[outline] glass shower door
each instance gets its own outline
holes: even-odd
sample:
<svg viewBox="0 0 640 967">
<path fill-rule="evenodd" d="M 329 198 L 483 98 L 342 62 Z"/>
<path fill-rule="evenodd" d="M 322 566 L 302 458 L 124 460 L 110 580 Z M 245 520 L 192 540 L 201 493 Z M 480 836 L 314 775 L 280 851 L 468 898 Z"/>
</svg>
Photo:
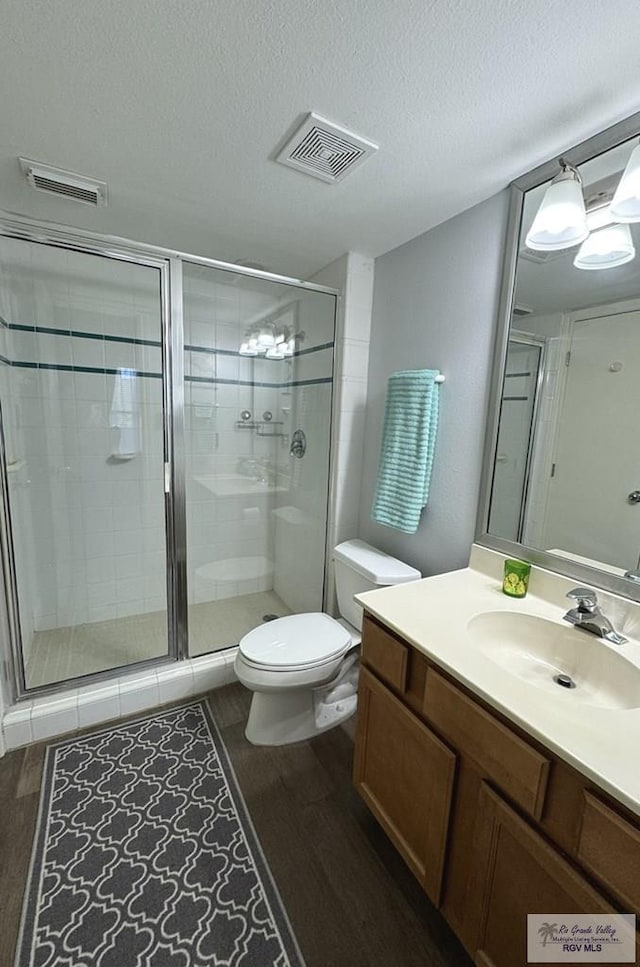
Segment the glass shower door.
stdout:
<svg viewBox="0 0 640 967">
<path fill-rule="evenodd" d="M 185 428 L 189 655 L 193 656 L 234 646 L 244 634 L 265 620 L 293 612 L 322 610 L 327 516 L 335 296 L 187 262 L 183 267 L 184 316 Z"/>
<path fill-rule="evenodd" d="M 0 310 L 3 344 L 0 385 L 15 577 L 17 588 L 24 686 L 31 689 L 168 655 L 164 472 L 166 446 L 163 381 L 161 280 L 159 267 L 4 237 L 0 241 Z"/>
</svg>

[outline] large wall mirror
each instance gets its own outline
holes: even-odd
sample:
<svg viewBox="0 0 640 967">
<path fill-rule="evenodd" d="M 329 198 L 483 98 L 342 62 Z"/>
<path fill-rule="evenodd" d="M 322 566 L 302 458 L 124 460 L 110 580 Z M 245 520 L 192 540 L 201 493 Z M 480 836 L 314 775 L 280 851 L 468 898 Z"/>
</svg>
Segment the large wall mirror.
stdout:
<svg viewBox="0 0 640 967">
<path fill-rule="evenodd" d="M 640 599 L 640 146 L 640 116 L 635 116 L 529 174 L 512 186 L 512 205 L 502 301 L 501 329 L 497 343 L 489 438 L 486 451 L 479 541 L 567 574 Z"/>
</svg>

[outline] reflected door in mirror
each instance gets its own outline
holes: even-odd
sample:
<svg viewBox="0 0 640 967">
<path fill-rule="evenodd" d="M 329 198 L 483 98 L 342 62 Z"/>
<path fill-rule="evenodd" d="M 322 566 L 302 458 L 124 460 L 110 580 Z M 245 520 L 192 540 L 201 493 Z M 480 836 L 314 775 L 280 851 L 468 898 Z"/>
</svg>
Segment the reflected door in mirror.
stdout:
<svg viewBox="0 0 640 967">
<path fill-rule="evenodd" d="M 553 475 L 549 480 L 543 545 L 549 548 L 557 548 L 619 568 L 632 569 L 637 568 L 640 549 L 640 505 L 629 500 L 629 494 L 640 487 L 640 310 L 575 320 L 572 329 L 564 395 L 558 416 Z"/>
</svg>

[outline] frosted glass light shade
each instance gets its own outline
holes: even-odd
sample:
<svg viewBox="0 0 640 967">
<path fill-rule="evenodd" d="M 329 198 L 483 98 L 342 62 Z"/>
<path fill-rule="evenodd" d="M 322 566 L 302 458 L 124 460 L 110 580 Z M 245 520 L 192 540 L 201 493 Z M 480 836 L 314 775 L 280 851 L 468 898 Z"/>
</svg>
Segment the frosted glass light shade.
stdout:
<svg viewBox="0 0 640 967">
<path fill-rule="evenodd" d="M 633 150 L 611 203 L 610 210 L 611 216 L 616 222 L 631 223 L 640 221 L 640 144 Z"/>
<path fill-rule="evenodd" d="M 611 268 L 625 264 L 635 257 L 635 250 L 628 225 L 624 224 L 615 224 L 590 234 L 581 246 L 575 258 L 573 263 L 576 268 L 586 270 L 599 270 Z"/>
<path fill-rule="evenodd" d="M 587 225 L 586 214 L 581 184 L 577 176 L 569 172 L 563 172 L 548 188 L 542 201 L 526 238 L 526 244 L 531 250 L 552 251 L 571 247 L 585 240 L 589 233 Z"/>
</svg>

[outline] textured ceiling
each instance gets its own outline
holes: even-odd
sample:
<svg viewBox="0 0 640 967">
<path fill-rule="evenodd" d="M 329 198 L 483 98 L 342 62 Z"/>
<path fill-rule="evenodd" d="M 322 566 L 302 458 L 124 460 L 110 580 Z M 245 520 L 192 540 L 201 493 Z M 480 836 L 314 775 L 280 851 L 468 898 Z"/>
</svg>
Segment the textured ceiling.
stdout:
<svg viewBox="0 0 640 967">
<path fill-rule="evenodd" d="M 496 192 L 518 174 L 640 108 L 637 37 L 640 31 L 640 5 L 634 0 L 616 0 L 612 9 L 594 0 L 431 0 L 80 0 L 3 0 L 0 33 L 0 208 L 229 260 L 248 259 L 289 274 L 307 276 L 349 248 L 377 256 Z M 270 158 L 297 121 L 311 109 L 379 143 L 381 150 L 341 184 L 330 186 L 274 163 Z M 106 179 L 110 190 L 110 207 L 99 210 L 42 195 L 23 186 L 16 159 L 18 154 Z"/>
</svg>

